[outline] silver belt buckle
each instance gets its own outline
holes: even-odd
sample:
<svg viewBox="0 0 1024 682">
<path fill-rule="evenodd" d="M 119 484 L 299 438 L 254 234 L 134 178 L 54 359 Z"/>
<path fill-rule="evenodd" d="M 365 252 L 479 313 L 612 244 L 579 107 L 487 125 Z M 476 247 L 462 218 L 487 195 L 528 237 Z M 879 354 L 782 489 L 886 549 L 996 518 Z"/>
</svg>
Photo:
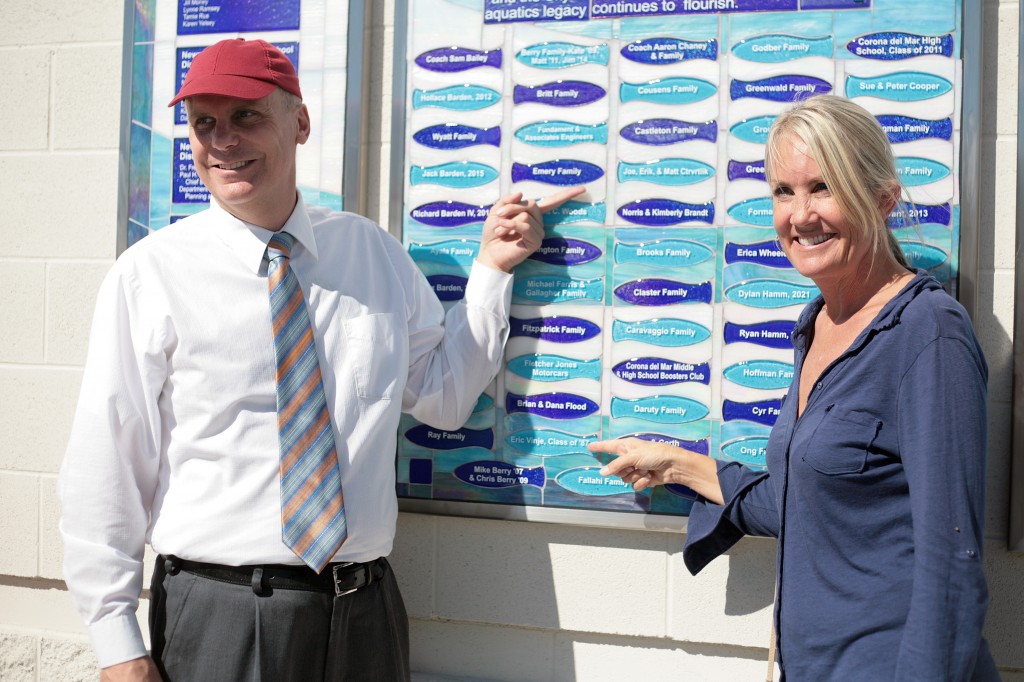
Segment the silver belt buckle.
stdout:
<svg viewBox="0 0 1024 682">
<path fill-rule="evenodd" d="M 336 564 L 332 568 L 332 572 L 335 588 L 336 597 L 344 596 L 360 589 L 357 587 L 343 591 L 339 589 L 338 582 L 339 582 L 338 573 L 339 569 L 344 569 L 354 564 L 356 562 L 345 562 Z"/>
</svg>

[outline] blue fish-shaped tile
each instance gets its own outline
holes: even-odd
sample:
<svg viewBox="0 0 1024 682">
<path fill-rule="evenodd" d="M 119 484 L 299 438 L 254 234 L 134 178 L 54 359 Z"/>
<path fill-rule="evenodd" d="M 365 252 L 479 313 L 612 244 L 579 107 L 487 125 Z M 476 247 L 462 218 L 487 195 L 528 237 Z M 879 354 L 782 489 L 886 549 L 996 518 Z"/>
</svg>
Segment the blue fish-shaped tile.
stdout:
<svg viewBox="0 0 1024 682">
<path fill-rule="evenodd" d="M 549 429 L 536 428 L 515 431 L 507 436 L 505 440 L 506 444 L 521 452 L 543 457 L 588 453 L 587 445 L 597 440 L 596 434 L 586 435 L 580 435 Z"/>
<path fill-rule="evenodd" d="M 548 382 L 581 378 L 599 380 L 601 376 L 601 359 L 583 360 L 556 355 L 544 354 L 521 355 L 508 361 L 507 368 L 516 375 L 529 379 Z"/>
<path fill-rule="evenodd" d="M 435 294 L 440 301 L 454 301 L 463 300 L 465 293 L 465 289 L 468 282 L 468 278 L 456 275 L 448 274 L 436 274 L 425 277 L 434 290 Z"/>
<path fill-rule="evenodd" d="M 567 491 L 581 495 L 593 497 L 601 497 L 622 494 L 635 494 L 632 486 L 616 476 L 601 476 L 600 471 L 601 467 L 579 467 L 566 470 L 561 472 L 554 477 L 555 482 Z"/>
<path fill-rule="evenodd" d="M 732 100 L 751 98 L 777 102 L 790 102 L 816 95 L 832 92 L 832 84 L 820 78 L 796 74 L 794 75 L 781 75 L 753 81 L 745 81 L 733 78 L 730 83 L 730 96 Z"/>
<path fill-rule="evenodd" d="M 723 401 L 722 412 L 723 421 L 732 421 L 743 420 L 769 426 L 773 426 L 781 411 L 782 399 L 775 399 L 743 403 L 727 399 Z"/>
<path fill-rule="evenodd" d="M 457 265 L 472 265 L 479 250 L 479 241 L 464 239 L 457 239 L 428 244 L 414 242 L 409 245 L 408 250 L 413 259 L 420 262 L 426 261 Z"/>
<path fill-rule="evenodd" d="M 453 431 L 446 431 L 423 424 L 408 429 L 405 433 L 405 438 L 416 445 L 437 450 L 451 450 L 469 447 L 480 447 L 486 449 L 492 448 L 494 444 L 494 434 L 492 429 L 476 430 L 464 428 Z"/>
<path fill-rule="evenodd" d="M 938 36 L 929 36 L 897 31 L 888 31 L 868 34 L 851 40 L 847 45 L 847 49 L 856 56 L 869 59 L 888 61 L 899 60 L 928 55 L 937 55 L 947 57 L 953 56 L 954 43 L 953 36 L 949 34 Z"/>
<path fill-rule="evenodd" d="M 501 99 L 501 94 L 493 89 L 482 86 L 472 85 L 456 85 L 428 91 L 419 89 L 413 91 L 413 109 L 434 107 L 456 111 L 473 111 L 483 109 L 497 104 Z"/>
<path fill-rule="evenodd" d="M 613 374 L 623 380 L 634 384 L 646 386 L 661 386 L 689 382 L 708 385 L 710 381 L 710 367 L 708 363 L 688 363 L 653 357 L 641 357 L 623 361 L 615 365 L 612 369 Z"/>
<path fill-rule="evenodd" d="M 557 316 L 523 319 L 512 316 L 510 320 L 510 337 L 522 337 L 533 338 L 556 343 L 575 343 L 584 341 L 597 337 L 602 331 L 597 324 L 585 319 L 569 316 Z"/>
<path fill-rule="evenodd" d="M 567 201 L 561 206 L 550 210 L 543 215 L 543 222 L 545 227 L 549 227 L 584 222 L 604 223 L 606 216 L 607 208 L 605 202 L 590 203 L 574 201 Z"/>
<path fill-rule="evenodd" d="M 953 89 L 953 85 L 949 80 L 933 74 L 918 72 L 902 72 L 880 76 L 863 78 L 853 76 L 846 76 L 846 96 L 851 98 L 861 96 L 870 96 L 892 101 L 902 102 L 923 101 L 944 95 Z"/>
<path fill-rule="evenodd" d="M 672 318 L 663 318 L 648 320 L 634 321 L 614 320 L 612 326 L 612 336 L 614 341 L 636 341 L 660 347 L 682 347 L 697 344 L 707 340 L 711 335 L 710 330 L 701 324 L 687 320 Z"/>
<path fill-rule="evenodd" d="M 682 77 L 673 77 L 640 83 L 631 83 L 625 82 L 620 85 L 620 100 L 624 103 L 635 101 L 644 101 L 658 104 L 677 105 L 683 105 L 698 102 L 709 98 L 717 93 L 717 87 L 711 82 L 701 79 Z"/>
<path fill-rule="evenodd" d="M 617 242 L 614 246 L 614 259 L 617 264 L 626 263 L 642 263 L 662 267 L 690 267 L 706 261 L 714 257 L 714 252 L 708 247 L 698 242 L 679 239 L 663 239 L 638 244 L 632 243 Z"/>
<path fill-rule="evenodd" d="M 948 258 L 947 253 L 942 249 L 936 246 L 920 242 L 912 241 L 901 241 L 900 244 L 905 255 L 911 266 L 915 268 L 930 269 L 938 266 L 945 262 Z"/>
<path fill-rule="evenodd" d="M 582 45 L 565 42 L 543 42 L 523 48 L 516 55 L 516 59 L 521 63 L 527 66 L 543 69 L 562 69 L 587 64 L 595 64 L 607 66 L 609 58 L 609 49 L 607 44 L 591 45 Z"/>
<path fill-rule="evenodd" d="M 530 467 L 522 467 L 495 460 L 478 460 L 460 465 L 453 470 L 453 475 L 458 479 L 471 485 L 483 488 L 504 488 L 527 485 L 543 489 L 546 479 L 544 466 Z"/>
<path fill-rule="evenodd" d="M 555 475 L 555 482 L 562 486 L 566 491 L 591 498 L 605 498 L 612 495 L 636 495 L 633 485 L 616 476 L 601 476 L 601 467 L 576 467 L 561 472 Z"/>
<path fill-rule="evenodd" d="M 677 158 L 669 158 L 641 163 L 631 163 L 620 161 L 618 165 L 617 178 L 620 183 L 631 181 L 643 181 L 659 185 L 674 186 L 683 186 L 698 183 L 714 177 L 716 168 L 708 164 L 693 159 Z"/>
<path fill-rule="evenodd" d="M 598 101 L 606 96 L 606 90 L 598 85 L 581 81 L 557 81 L 535 86 L 515 85 L 513 92 L 513 104 L 537 103 L 557 107 L 571 107 L 580 106 Z"/>
<path fill-rule="evenodd" d="M 759 197 L 742 201 L 729 207 L 727 211 L 728 215 L 739 222 L 752 225 L 769 227 L 773 225 L 773 202 L 771 197 Z"/>
<path fill-rule="evenodd" d="M 669 37 L 658 37 L 638 40 L 626 44 L 620 52 L 623 57 L 636 63 L 657 65 L 678 63 L 684 61 L 698 59 L 717 60 L 718 52 L 718 42 L 715 38 L 704 41 L 691 41 Z"/>
<path fill-rule="evenodd" d="M 769 34 L 741 41 L 731 48 L 731 53 L 735 56 L 748 61 L 764 63 L 779 63 L 807 57 L 821 57 L 832 58 L 834 50 L 834 43 L 831 36 L 815 38 L 807 38 L 790 35 L 778 34 Z"/>
<path fill-rule="evenodd" d="M 794 305 L 801 305 L 807 303 L 818 295 L 819 291 L 816 286 L 793 283 L 780 280 L 762 279 L 754 279 L 728 286 L 723 293 L 728 300 L 754 308 L 771 309 Z"/>
<path fill-rule="evenodd" d="M 560 147 L 586 143 L 607 144 L 607 123 L 588 125 L 564 121 L 543 121 L 522 126 L 514 132 L 514 136 L 519 140 L 527 144 L 540 147 Z"/>
<path fill-rule="evenodd" d="M 724 369 L 722 374 L 728 380 L 741 386 L 748 388 L 767 390 L 786 388 L 791 385 L 794 374 L 793 364 L 771 360 L 750 360 L 736 363 Z"/>
<path fill-rule="evenodd" d="M 702 140 L 712 142 L 717 141 L 718 126 L 716 121 L 700 123 L 694 123 L 675 119 L 663 118 L 656 118 L 637 121 L 620 128 L 620 134 L 622 138 L 638 144 L 654 146 L 661 146 L 696 140 Z"/>
<path fill-rule="evenodd" d="M 600 248 L 589 242 L 579 239 L 563 237 L 548 237 L 543 240 L 539 248 L 529 258 L 537 261 L 554 265 L 569 266 L 574 266 L 591 262 L 601 257 L 603 253 Z"/>
<path fill-rule="evenodd" d="M 499 176 L 498 170 L 486 164 L 470 161 L 457 161 L 427 167 L 415 165 L 410 168 L 410 181 L 411 185 L 428 184 L 454 188 L 468 188 L 480 186 L 496 180 Z"/>
<path fill-rule="evenodd" d="M 708 416 L 709 410 L 707 406 L 695 400 L 681 396 L 669 395 L 662 395 L 631 400 L 616 397 L 612 397 L 610 407 L 612 417 L 617 419 L 622 418 L 634 418 L 655 423 L 668 424 L 681 424 L 697 421 Z"/>
<path fill-rule="evenodd" d="M 417 65 L 427 70 L 442 73 L 460 72 L 480 67 L 491 67 L 500 69 L 502 65 L 502 53 L 500 49 L 484 51 L 458 47 L 448 47 L 435 49 L 421 54 L 414 60 Z"/>
<path fill-rule="evenodd" d="M 469 224 L 484 222 L 491 207 L 490 205 L 476 206 L 454 201 L 439 201 L 422 205 L 411 210 L 409 215 L 413 219 L 422 224 L 434 227 L 446 228 L 457 227 Z"/>
<path fill-rule="evenodd" d="M 950 227 L 952 218 L 952 209 L 949 203 L 936 205 L 916 204 L 906 206 L 910 219 L 916 224 L 935 224 Z M 895 209 L 889 217 L 890 224 L 894 227 L 905 227 L 905 217 Z"/>
<path fill-rule="evenodd" d="M 723 331 L 724 340 L 725 344 L 738 343 L 749 343 L 768 348 L 785 349 L 792 349 L 791 336 L 796 323 L 788 320 L 772 320 L 744 325 L 729 322 L 725 323 Z"/>
<path fill-rule="evenodd" d="M 497 126 L 483 129 L 460 124 L 441 124 L 424 128 L 413 134 L 414 141 L 421 145 L 432 149 L 447 150 L 455 150 L 480 145 L 490 145 L 499 148 L 501 141 L 501 129 Z"/>
<path fill-rule="evenodd" d="M 512 163 L 511 176 L 513 182 L 532 181 L 558 186 L 574 186 L 595 181 L 604 176 L 604 170 L 595 164 L 575 159 L 559 159 L 533 164 Z"/>
<path fill-rule="evenodd" d="M 774 268 L 780 268 L 790 269 L 792 265 L 776 240 L 754 243 L 746 244 L 727 242 L 725 246 L 725 263 L 730 264 L 747 262 Z"/>
<path fill-rule="evenodd" d="M 535 415 L 555 420 L 567 420 L 585 417 L 598 412 L 600 407 L 596 402 L 582 396 L 563 392 L 554 392 L 536 395 L 524 395 L 508 392 L 506 396 L 506 412 L 510 414 L 521 412 Z"/>
<path fill-rule="evenodd" d="M 721 454 L 725 459 L 738 462 L 755 469 L 764 469 L 766 465 L 766 455 L 768 439 L 765 437 L 754 436 L 734 439 L 724 443 L 721 447 Z"/>
<path fill-rule="evenodd" d="M 640 225 L 658 227 L 675 225 L 686 222 L 701 222 L 709 224 L 714 224 L 715 208 L 713 201 L 703 204 L 690 204 L 669 199 L 653 198 L 639 200 L 623 205 L 618 209 L 617 214 L 626 221 Z"/>
<path fill-rule="evenodd" d="M 707 439 L 693 440 L 686 440 L 658 433 L 650 432 L 644 432 L 627 435 L 622 437 L 634 437 L 638 439 L 651 442 L 664 443 L 678 447 L 704 455 L 708 455 L 710 451 L 710 446 Z"/>
<path fill-rule="evenodd" d="M 545 304 L 592 300 L 599 302 L 604 300 L 604 278 L 579 279 L 558 275 L 537 275 L 533 276 L 516 278 L 513 284 L 513 293 L 520 298 Z"/>
<path fill-rule="evenodd" d="M 730 129 L 730 134 L 740 140 L 756 144 L 766 144 L 769 131 L 777 116 L 761 116 L 755 118 L 747 119 L 733 125 Z"/>
<path fill-rule="evenodd" d="M 930 159 L 918 157 L 897 157 L 895 161 L 897 174 L 902 184 L 906 187 L 919 186 L 931 183 L 945 178 L 951 174 L 950 167 Z"/>
<path fill-rule="evenodd" d="M 762 181 L 766 181 L 766 173 L 764 160 L 749 162 L 742 162 L 730 160 L 727 167 L 727 176 L 730 181 L 745 179 L 750 179 Z"/>
<path fill-rule="evenodd" d="M 877 119 L 886 133 L 891 144 L 902 143 L 920 139 L 933 138 L 945 140 L 951 140 L 953 130 L 951 117 L 938 120 L 921 119 L 900 115 L 877 115 Z"/>
<path fill-rule="evenodd" d="M 624 283 L 614 289 L 614 293 L 617 298 L 633 305 L 650 306 L 659 306 L 686 303 L 712 303 L 712 282 L 686 283 L 660 278 L 643 278 Z"/>
</svg>

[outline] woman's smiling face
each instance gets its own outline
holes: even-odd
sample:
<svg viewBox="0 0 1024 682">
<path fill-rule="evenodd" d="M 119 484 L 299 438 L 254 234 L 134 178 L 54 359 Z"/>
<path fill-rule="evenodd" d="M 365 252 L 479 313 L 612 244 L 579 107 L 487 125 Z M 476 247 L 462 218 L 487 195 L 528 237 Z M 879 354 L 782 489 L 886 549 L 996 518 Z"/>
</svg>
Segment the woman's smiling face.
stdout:
<svg viewBox="0 0 1024 682">
<path fill-rule="evenodd" d="M 819 285 L 826 281 L 843 281 L 867 272 L 871 249 L 860 228 L 848 223 L 806 144 L 791 134 L 779 141 L 771 170 L 774 226 L 783 250 L 796 270 Z"/>
</svg>

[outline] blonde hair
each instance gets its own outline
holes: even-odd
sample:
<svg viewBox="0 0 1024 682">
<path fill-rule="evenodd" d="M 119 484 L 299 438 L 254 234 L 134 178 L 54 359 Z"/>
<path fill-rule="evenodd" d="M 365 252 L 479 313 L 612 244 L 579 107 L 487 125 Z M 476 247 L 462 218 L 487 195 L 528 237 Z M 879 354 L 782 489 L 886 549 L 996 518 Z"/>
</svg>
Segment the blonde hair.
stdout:
<svg viewBox="0 0 1024 682">
<path fill-rule="evenodd" d="M 765 153 L 765 168 L 768 181 L 772 183 L 773 165 L 779 154 L 779 145 L 784 140 L 796 137 L 807 146 L 842 214 L 862 232 L 861 236 L 870 244 L 874 255 L 885 252 L 904 268 L 912 269 L 879 207 L 894 199 L 905 224 L 910 224 L 910 217 L 901 198 L 901 186 L 896 172 L 894 157 L 887 136 L 878 121 L 863 108 L 849 100 L 835 95 L 818 95 L 799 102 L 778 117 L 769 131 Z"/>
</svg>

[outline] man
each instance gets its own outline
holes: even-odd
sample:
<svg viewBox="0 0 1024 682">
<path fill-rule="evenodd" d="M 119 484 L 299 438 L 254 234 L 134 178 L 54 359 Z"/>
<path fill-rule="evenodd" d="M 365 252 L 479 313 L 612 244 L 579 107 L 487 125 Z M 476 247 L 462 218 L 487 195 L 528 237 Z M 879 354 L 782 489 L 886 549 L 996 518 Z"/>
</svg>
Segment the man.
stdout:
<svg viewBox="0 0 1024 682">
<path fill-rule="evenodd" d="M 487 220 L 464 300 L 446 314 L 404 249 L 380 227 L 358 216 L 305 206 L 296 189 L 296 146 L 309 139 L 310 123 L 294 69 L 286 56 L 266 42 L 234 39 L 216 43 L 197 56 L 173 104 L 185 101 L 195 168 L 213 198 L 210 209 L 163 229 L 126 251 L 107 275 L 99 294 L 79 405 L 59 483 L 67 583 L 89 628 L 104 680 L 403 680 L 409 678 L 407 617 L 388 562 L 395 530 L 394 457 L 400 411 L 441 428 L 457 429 L 497 370 L 507 329 L 511 269 L 537 248 L 543 236 L 541 214 L 581 192 L 575 188 L 536 203 L 511 194 L 494 205 Z M 135 615 L 141 587 L 144 543 L 159 553 L 151 588 L 152 658 L 144 646 Z"/>
</svg>

